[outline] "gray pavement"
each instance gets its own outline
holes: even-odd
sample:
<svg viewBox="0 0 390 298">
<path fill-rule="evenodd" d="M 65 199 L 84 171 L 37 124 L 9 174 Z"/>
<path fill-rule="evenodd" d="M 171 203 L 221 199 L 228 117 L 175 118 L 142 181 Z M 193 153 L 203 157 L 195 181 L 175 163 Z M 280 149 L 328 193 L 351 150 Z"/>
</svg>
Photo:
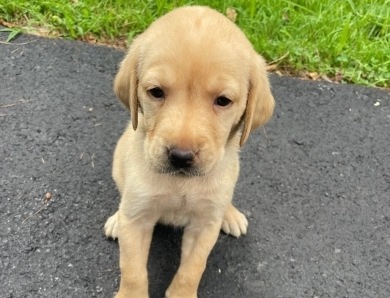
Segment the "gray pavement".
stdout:
<svg viewBox="0 0 390 298">
<path fill-rule="evenodd" d="M 250 225 L 248 235 L 237 239 L 221 234 L 211 255 L 199 289 L 199 297 L 233 298 L 240 297 L 288 298 L 315 297 L 329 297 L 388 298 L 390 294 L 390 97 L 388 91 L 358 86 L 307 81 L 272 75 L 271 80 L 277 105 L 273 119 L 263 128 L 252 135 L 241 155 L 242 170 L 235 194 L 235 203 L 248 217 Z M 106 218 L 116 210 L 119 198 L 110 174 L 113 148 L 128 121 L 128 113 L 112 93 L 112 81 L 124 53 L 114 49 L 71 41 L 47 39 L 22 34 L 10 45 L 0 44 L 0 297 L 112 297 L 119 286 L 118 243 L 104 238 L 103 228 Z M 161 298 L 179 264 L 181 231 L 159 225 L 155 231 L 149 260 L 150 298 Z M 52 197 L 42 211 L 45 195 L 48 191 Z M 0 40 L 5 40 L 5 34 L 0 33 Z"/>
</svg>

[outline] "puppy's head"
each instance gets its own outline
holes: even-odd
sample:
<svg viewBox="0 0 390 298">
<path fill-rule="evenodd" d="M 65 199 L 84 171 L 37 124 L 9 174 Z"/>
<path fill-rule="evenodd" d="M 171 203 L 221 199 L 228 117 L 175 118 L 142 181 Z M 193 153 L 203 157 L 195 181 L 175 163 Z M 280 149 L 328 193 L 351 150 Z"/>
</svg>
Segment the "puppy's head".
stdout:
<svg viewBox="0 0 390 298">
<path fill-rule="evenodd" d="M 226 149 L 232 146 L 236 150 L 245 143 L 251 131 L 268 121 L 272 114 L 274 103 L 266 73 L 264 60 L 255 51 L 243 33 L 228 19 L 216 11 L 203 7 L 183 7 L 169 13 L 156 21 L 142 34 L 134 40 L 115 80 L 114 90 L 119 99 L 130 109 L 133 127 L 145 135 L 144 151 L 146 159 L 157 172 L 181 175 L 204 175 L 223 159 Z M 242 137 L 239 141 L 239 131 Z"/>
</svg>

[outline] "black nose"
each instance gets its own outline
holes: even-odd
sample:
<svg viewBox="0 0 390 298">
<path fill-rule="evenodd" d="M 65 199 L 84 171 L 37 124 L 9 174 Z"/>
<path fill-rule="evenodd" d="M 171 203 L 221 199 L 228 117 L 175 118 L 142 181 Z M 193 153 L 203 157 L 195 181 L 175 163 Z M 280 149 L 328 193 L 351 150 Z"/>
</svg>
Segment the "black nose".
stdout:
<svg viewBox="0 0 390 298">
<path fill-rule="evenodd" d="M 176 148 L 173 148 L 168 150 L 168 157 L 171 164 L 173 166 L 177 168 L 186 168 L 191 167 L 194 161 L 194 152 L 190 150 L 184 150 Z"/>
</svg>

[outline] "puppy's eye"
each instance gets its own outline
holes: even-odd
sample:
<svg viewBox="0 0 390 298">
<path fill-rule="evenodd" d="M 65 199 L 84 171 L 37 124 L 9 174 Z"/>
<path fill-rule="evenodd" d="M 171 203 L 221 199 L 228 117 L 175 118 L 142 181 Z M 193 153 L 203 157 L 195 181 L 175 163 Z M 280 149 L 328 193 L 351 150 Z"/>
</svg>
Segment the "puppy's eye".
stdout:
<svg viewBox="0 0 390 298">
<path fill-rule="evenodd" d="M 218 97 L 215 101 L 214 104 L 219 106 L 221 107 L 225 107 L 231 104 L 232 102 L 231 100 L 223 96 Z"/>
<path fill-rule="evenodd" d="M 158 99 L 164 98 L 165 95 L 164 92 L 161 88 L 157 87 L 154 88 L 149 90 L 149 93 L 154 97 Z"/>
</svg>

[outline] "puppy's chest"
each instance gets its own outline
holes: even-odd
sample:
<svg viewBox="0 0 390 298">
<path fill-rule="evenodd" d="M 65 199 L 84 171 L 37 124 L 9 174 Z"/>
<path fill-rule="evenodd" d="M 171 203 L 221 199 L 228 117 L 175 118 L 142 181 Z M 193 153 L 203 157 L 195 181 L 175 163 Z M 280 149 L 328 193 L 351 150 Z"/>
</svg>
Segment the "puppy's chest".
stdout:
<svg viewBox="0 0 390 298">
<path fill-rule="evenodd" d="M 194 221 L 200 220 L 205 217 L 214 217 L 217 204 L 212 200 L 208 194 L 193 194 L 167 193 L 169 194 L 160 195 L 153 197 L 149 203 L 151 208 L 159 213 L 159 222 L 176 226 L 184 226 Z"/>
<path fill-rule="evenodd" d="M 194 204 L 194 200 L 190 198 L 190 200 L 185 194 L 184 196 L 176 195 L 170 195 L 157 198 L 156 204 L 159 205 L 160 215 L 159 221 L 165 224 L 170 224 L 176 226 L 182 226 L 186 225 L 190 222 L 193 217 L 200 213 L 201 207 L 200 208 Z"/>
<path fill-rule="evenodd" d="M 129 208 L 133 216 L 140 216 L 146 219 L 151 218 L 156 219 L 161 223 L 179 226 L 185 226 L 191 222 L 195 223 L 201 221 L 205 222 L 218 219 L 226 206 L 228 196 L 224 192 L 220 187 L 219 180 L 212 177 L 207 177 L 210 179 L 204 179 L 204 177 L 189 179 L 180 179 L 170 176 L 158 175 L 158 177 L 141 177 L 145 179 L 137 180 L 143 183 L 132 184 L 131 190 L 132 194 L 130 195 L 133 199 L 128 203 L 133 207 Z"/>
</svg>

